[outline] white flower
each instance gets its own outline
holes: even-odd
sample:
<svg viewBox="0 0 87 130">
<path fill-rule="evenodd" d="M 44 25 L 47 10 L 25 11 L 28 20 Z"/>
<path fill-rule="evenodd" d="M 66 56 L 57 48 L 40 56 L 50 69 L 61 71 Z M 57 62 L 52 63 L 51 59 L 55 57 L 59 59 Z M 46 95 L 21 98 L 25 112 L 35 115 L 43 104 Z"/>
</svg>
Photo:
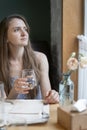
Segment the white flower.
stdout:
<svg viewBox="0 0 87 130">
<path fill-rule="evenodd" d="M 87 57 L 82 54 L 79 54 L 79 58 L 77 59 L 76 57 L 75 59 L 76 53 L 74 52 L 73 51 L 70 57 L 67 61 L 67 63 L 68 71 L 64 73 L 64 74 L 68 76 L 72 74 L 71 73 L 75 70 L 78 69 L 79 65 L 81 68 L 86 68 L 87 66 Z"/>
<path fill-rule="evenodd" d="M 72 52 L 71 57 L 75 57 L 76 55 L 76 53 L 74 52 Z"/>
<path fill-rule="evenodd" d="M 69 58 L 67 62 L 67 66 L 69 70 L 76 70 L 77 69 L 79 64 L 77 59 L 75 58 L 71 58 L 73 57 Z"/>
<path fill-rule="evenodd" d="M 87 66 L 87 57 L 85 56 L 81 57 L 80 58 L 80 63 L 79 64 L 81 68 L 86 68 Z"/>
</svg>

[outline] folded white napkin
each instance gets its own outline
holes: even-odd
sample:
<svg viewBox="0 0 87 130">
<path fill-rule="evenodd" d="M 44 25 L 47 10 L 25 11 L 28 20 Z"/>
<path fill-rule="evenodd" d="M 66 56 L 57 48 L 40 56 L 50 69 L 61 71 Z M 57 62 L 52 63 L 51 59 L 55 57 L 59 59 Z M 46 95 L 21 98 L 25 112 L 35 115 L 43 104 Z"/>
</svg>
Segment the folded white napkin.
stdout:
<svg viewBox="0 0 87 130">
<path fill-rule="evenodd" d="M 15 124 L 14 123 L 18 124 L 22 123 L 22 119 L 25 119 L 27 124 L 33 124 L 40 123 L 44 123 L 48 121 L 50 113 L 49 112 L 49 104 L 45 105 L 43 104 L 43 100 L 22 100 L 18 99 L 20 100 L 13 100 L 7 101 L 5 104 L 6 112 L 5 116 L 6 114 L 6 119 L 8 122 L 8 124 L 13 124 L 11 123 Z"/>
<path fill-rule="evenodd" d="M 76 101 L 72 107 L 72 111 L 76 111 L 81 112 L 87 109 L 87 100 L 85 99 L 79 99 L 77 102 Z"/>
<path fill-rule="evenodd" d="M 20 114 L 37 114 L 42 113 L 43 107 L 44 106 L 42 100 L 16 100 L 18 101 L 14 102 L 13 108 L 9 111 L 9 113 Z"/>
</svg>

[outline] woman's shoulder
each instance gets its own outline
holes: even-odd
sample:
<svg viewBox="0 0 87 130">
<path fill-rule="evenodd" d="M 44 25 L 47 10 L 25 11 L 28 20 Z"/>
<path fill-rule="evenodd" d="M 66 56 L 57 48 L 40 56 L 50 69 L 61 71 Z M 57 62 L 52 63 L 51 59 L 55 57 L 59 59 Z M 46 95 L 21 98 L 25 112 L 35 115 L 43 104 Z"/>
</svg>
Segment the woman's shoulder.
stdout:
<svg viewBox="0 0 87 130">
<path fill-rule="evenodd" d="M 42 52 L 34 51 L 35 54 L 37 59 L 42 61 L 43 60 L 47 59 L 47 56 Z"/>
<path fill-rule="evenodd" d="M 47 57 L 44 53 L 40 52 L 35 52 L 36 57 L 40 66 L 41 71 L 42 70 L 46 70 L 46 66 L 48 69 L 48 62 Z"/>
</svg>

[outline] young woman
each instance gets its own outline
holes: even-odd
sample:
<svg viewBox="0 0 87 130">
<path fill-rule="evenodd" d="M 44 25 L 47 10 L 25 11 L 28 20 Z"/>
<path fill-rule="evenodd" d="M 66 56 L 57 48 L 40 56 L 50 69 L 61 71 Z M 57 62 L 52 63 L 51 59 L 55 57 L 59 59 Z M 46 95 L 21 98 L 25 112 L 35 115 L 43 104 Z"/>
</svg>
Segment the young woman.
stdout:
<svg viewBox="0 0 87 130">
<path fill-rule="evenodd" d="M 49 68 L 47 59 L 46 55 L 40 52 L 34 51 L 31 46 L 30 42 L 29 33 L 30 31 L 29 26 L 27 22 L 23 16 L 16 14 L 12 15 L 11 15 L 3 19 L 0 23 L 0 80 L 4 82 L 5 88 L 5 93 L 7 98 L 10 99 L 28 99 L 32 98 L 35 99 L 39 99 L 43 98 L 46 103 L 57 103 L 59 100 L 58 92 L 54 90 L 51 89 L 51 87 L 48 74 Z M 29 87 L 23 87 L 21 86 L 26 86 L 28 85 L 27 80 L 26 78 L 20 78 L 22 77 L 17 78 L 15 75 L 15 74 L 17 70 L 17 75 L 24 69 L 34 69 L 37 78 L 38 84 L 34 92 L 34 89 L 31 90 Z M 36 95 L 33 93 L 36 92 Z"/>
</svg>

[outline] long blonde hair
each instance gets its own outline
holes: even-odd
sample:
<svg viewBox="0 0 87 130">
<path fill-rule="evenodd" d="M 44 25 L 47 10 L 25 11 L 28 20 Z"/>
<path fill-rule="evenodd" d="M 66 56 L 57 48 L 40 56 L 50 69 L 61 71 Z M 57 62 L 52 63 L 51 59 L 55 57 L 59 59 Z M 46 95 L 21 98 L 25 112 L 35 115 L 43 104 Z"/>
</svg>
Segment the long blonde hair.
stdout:
<svg viewBox="0 0 87 130">
<path fill-rule="evenodd" d="M 26 20 L 23 16 L 16 14 L 12 14 L 14 15 L 11 15 L 7 17 L 4 18 L 0 23 L 0 80 L 2 80 L 4 82 L 5 86 L 6 95 L 8 96 L 10 89 L 11 86 L 10 81 L 9 70 L 10 72 L 9 63 L 9 49 L 7 41 L 7 33 L 9 26 L 10 21 L 15 18 L 17 18 L 23 20 L 28 30 L 28 34 L 29 32 L 29 26 Z M 40 74 L 38 62 L 36 59 L 34 52 L 31 46 L 30 39 L 29 40 L 28 45 L 24 47 L 23 63 L 23 68 L 33 68 L 35 70 L 36 76 L 39 82 L 39 80 Z"/>
</svg>

